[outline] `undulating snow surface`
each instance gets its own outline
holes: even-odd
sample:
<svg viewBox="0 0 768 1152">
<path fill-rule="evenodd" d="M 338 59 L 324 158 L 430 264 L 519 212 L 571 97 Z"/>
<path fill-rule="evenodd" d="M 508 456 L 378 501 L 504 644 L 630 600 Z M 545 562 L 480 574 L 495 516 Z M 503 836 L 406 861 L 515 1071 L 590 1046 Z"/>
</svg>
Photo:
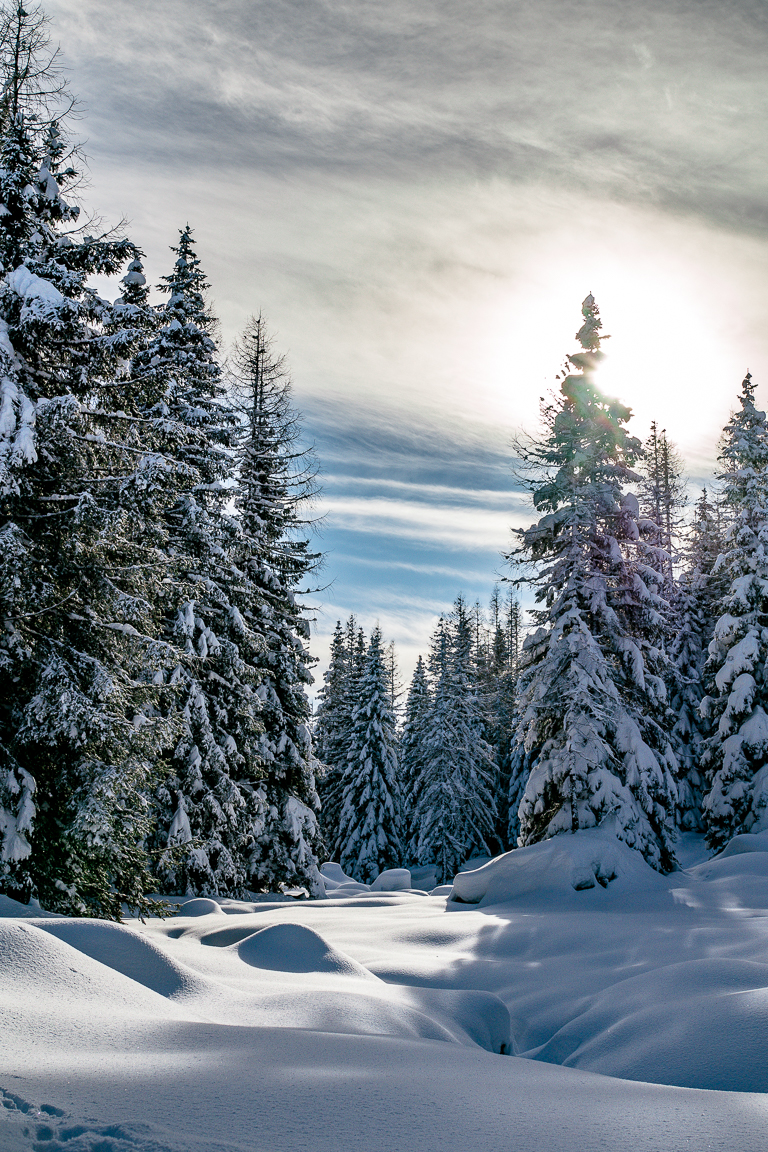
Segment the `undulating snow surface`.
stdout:
<svg viewBox="0 0 768 1152">
<path fill-rule="evenodd" d="M 663 878 L 608 833 L 597 831 L 557 837 L 460 873 L 449 896 L 409 889 L 400 869 L 373 886 L 353 885 L 333 866 L 324 868 L 328 899 L 292 902 L 187 900 L 173 919 L 120 924 L 51 916 L 0 898 L 0 1149 L 82 1152 L 195 1152 L 199 1150 L 417 1152 L 568 1152 L 715 1149 L 764 1152 L 768 1127 L 768 958 L 768 835 L 739 836 L 711 861 L 693 836 L 679 848 L 687 869 Z"/>
</svg>

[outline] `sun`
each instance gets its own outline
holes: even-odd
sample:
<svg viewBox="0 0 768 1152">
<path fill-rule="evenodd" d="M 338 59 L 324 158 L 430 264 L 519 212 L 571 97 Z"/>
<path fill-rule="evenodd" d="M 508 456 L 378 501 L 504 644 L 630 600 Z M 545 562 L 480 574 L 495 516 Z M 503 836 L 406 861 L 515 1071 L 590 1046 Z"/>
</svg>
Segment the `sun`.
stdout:
<svg viewBox="0 0 768 1152">
<path fill-rule="evenodd" d="M 732 331 L 733 301 L 723 310 L 714 278 L 689 251 L 668 250 L 660 237 L 653 241 L 630 230 L 623 236 L 613 236 L 613 244 L 552 241 L 532 258 L 527 275 L 505 285 L 488 310 L 479 367 L 487 375 L 475 402 L 484 406 L 487 420 L 501 415 L 507 424 L 536 430 L 540 398 L 553 390 L 567 354 L 576 350 L 575 334 L 581 324 L 580 305 L 590 291 L 596 299 L 603 323 L 605 360 L 595 378 L 600 388 L 632 409 L 631 431 L 643 440 L 654 420 L 702 472 L 715 460 L 717 441 L 748 367 L 749 346 L 741 352 L 737 334 Z"/>
</svg>

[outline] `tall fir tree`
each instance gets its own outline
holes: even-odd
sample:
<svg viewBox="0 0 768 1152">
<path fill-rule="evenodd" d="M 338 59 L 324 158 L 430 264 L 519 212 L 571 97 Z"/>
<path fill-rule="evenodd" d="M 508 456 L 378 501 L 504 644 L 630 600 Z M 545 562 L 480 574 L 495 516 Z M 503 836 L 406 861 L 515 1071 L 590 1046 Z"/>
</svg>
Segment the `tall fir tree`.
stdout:
<svg viewBox="0 0 768 1152">
<path fill-rule="evenodd" d="M 413 818 L 414 829 L 412 836 L 418 864 L 436 864 L 440 883 L 450 879 L 466 859 L 478 854 L 491 854 L 496 814 L 493 791 L 495 770 L 492 748 L 485 738 L 485 709 L 477 691 L 473 655 L 473 628 L 463 600 L 459 596 L 451 623 L 441 620 L 434 636 L 430 656 L 430 671 L 432 679 L 432 704 L 424 725 L 422 752 L 424 767 L 415 785 L 416 801 Z"/>
<path fill-rule="evenodd" d="M 492 732 L 498 776 L 496 792 L 497 814 L 496 841 L 503 851 L 515 846 L 519 829 L 517 823 L 517 812 L 522 795 L 509 793 L 513 770 L 512 753 L 518 669 L 522 639 L 522 610 L 519 602 L 511 588 L 508 593 L 503 616 L 497 621 L 493 647 L 493 664 L 495 680 Z"/>
<path fill-rule="evenodd" d="M 401 800 L 399 787 L 394 714 L 391 705 L 387 671 L 380 627 L 376 626 L 371 633 L 363 674 L 358 683 L 358 702 L 352 717 L 352 733 L 344 777 L 339 836 L 339 859 L 343 870 L 362 882 L 372 882 L 383 870 L 400 865 L 402 854 L 401 829 Z"/>
<path fill-rule="evenodd" d="M 674 581 L 674 573 L 677 554 L 677 539 L 682 526 L 682 515 L 687 499 L 687 492 L 683 474 L 683 464 L 676 446 L 670 442 L 665 429 L 660 430 L 655 420 L 651 425 L 650 434 L 645 443 L 642 458 L 642 478 L 640 486 L 641 511 L 656 527 L 647 551 L 647 559 L 664 577 L 667 590 L 671 596 Z"/>
<path fill-rule="evenodd" d="M 739 398 L 739 407 L 725 427 L 720 457 L 723 494 L 732 518 L 725 538 L 725 551 L 714 571 L 727 579 L 728 586 L 714 630 L 705 671 L 707 693 L 700 708 L 712 727 L 702 762 L 711 785 L 703 803 L 707 840 L 711 847 L 720 848 L 735 834 L 768 828 L 768 685 L 765 671 L 768 658 L 768 427 L 764 413 L 755 407 L 753 380 L 747 373 Z"/>
<path fill-rule="evenodd" d="M 79 177 L 78 153 L 69 145 L 64 119 L 72 105 L 48 44 L 44 14 L 17 3 L 0 11 L 0 201 L 4 206 L 0 221 L 0 371 L 0 562 L 3 629 L 0 641 L 0 754 L 4 763 L 0 785 L 1 881 L 6 890 L 39 897 L 52 910 L 120 917 L 123 901 L 140 911 L 149 907 L 144 893 L 156 886 L 145 847 L 149 815 L 145 797 L 154 777 L 157 757 L 172 739 L 172 727 L 163 716 L 162 689 L 152 684 L 152 668 L 162 647 L 154 598 L 162 582 L 162 566 L 141 533 L 155 461 L 144 445 L 145 426 L 131 412 L 120 372 L 142 333 L 134 312 L 108 304 L 91 285 L 93 275 L 114 275 L 140 255 L 133 244 L 112 234 L 94 237 L 79 227 L 80 210 L 68 198 Z"/>
<path fill-rule="evenodd" d="M 345 630 L 338 620 L 331 640 L 329 665 L 324 675 L 324 683 L 318 695 L 318 703 L 313 730 L 315 749 L 319 764 L 317 785 L 321 801 L 320 823 L 326 849 L 332 853 L 338 837 L 338 818 L 341 802 L 341 783 L 350 737 L 350 705 L 348 685 L 350 659 L 345 639 Z"/>
<path fill-rule="evenodd" d="M 340 819 L 343 797 L 343 783 L 352 737 L 352 717 L 359 701 L 359 684 L 365 668 L 366 650 L 365 634 L 351 613 L 344 627 L 338 622 L 334 635 L 330 665 L 325 675 L 315 727 L 317 754 L 321 764 L 319 787 L 321 802 L 321 824 L 326 850 L 336 858 L 340 850 Z"/>
<path fill-rule="evenodd" d="M 521 795 L 518 842 L 522 845 L 609 822 L 619 838 L 642 853 L 661 872 L 674 867 L 672 818 L 676 795 L 674 758 L 667 733 L 657 718 L 666 708 L 663 655 L 657 640 L 663 626 L 658 574 L 637 555 L 639 503 L 633 494 L 622 495 L 622 485 L 637 479 L 631 469 L 641 445 L 625 431 L 630 409 L 601 395 L 592 377 L 602 358 L 599 311 L 591 294 L 582 305 L 583 324 L 577 335 L 581 351 L 569 357 L 557 398 L 544 409 L 545 436 L 521 448 L 529 472 L 534 507 L 545 514 L 521 535 L 521 546 L 513 558 L 534 567 L 539 625 L 522 646 L 510 797 Z"/>
<path fill-rule="evenodd" d="M 316 762 L 310 730 L 311 709 L 306 689 L 312 682 L 308 619 L 301 601 L 305 580 L 316 568 L 321 557 L 310 549 L 309 507 L 316 491 L 316 468 L 312 451 L 302 446 L 299 415 L 292 406 L 291 381 L 282 356 L 277 356 L 263 316 L 250 319 L 233 356 L 232 387 L 242 419 L 242 433 L 238 448 L 239 476 L 234 498 L 242 530 L 235 551 L 239 572 L 245 576 L 255 593 L 242 614 L 247 625 L 264 643 L 253 659 L 258 673 L 263 731 L 258 748 L 265 772 L 261 790 L 267 806 L 267 821 L 249 861 L 252 886 L 268 890 L 285 883 L 304 885 L 314 894 L 323 891 L 316 862 L 321 843 L 318 821 L 320 803 L 316 787 Z"/>
<path fill-rule="evenodd" d="M 415 814 L 418 803 L 418 788 L 426 767 L 426 731 L 432 703 L 427 671 L 423 658 L 419 654 L 410 685 L 406 703 L 405 718 L 400 743 L 400 757 L 399 772 L 402 800 L 403 843 L 407 860 L 416 860 L 418 853 L 418 839 Z"/>
<path fill-rule="evenodd" d="M 159 855 L 159 874 L 166 889 L 184 894 L 245 895 L 250 882 L 248 863 L 266 816 L 266 801 L 258 786 L 263 772 L 257 752 L 261 723 L 255 658 L 263 644 L 245 617 L 256 595 L 231 558 L 240 529 L 227 510 L 236 419 L 225 397 L 215 338 L 215 321 L 206 300 L 208 286 L 195 250 L 190 226 L 180 232 L 173 272 L 162 279 L 161 290 L 169 297 L 157 312 L 156 323 L 129 366 L 135 394 L 154 436 L 153 444 L 166 476 L 166 501 L 154 511 L 166 534 L 166 574 L 161 597 L 169 654 L 155 669 L 155 680 L 173 690 L 180 733 L 155 797 L 153 846 Z M 140 307 L 140 284 L 127 284 L 127 303 Z"/>
<path fill-rule="evenodd" d="M 703 826 L 702 805 L 705 787 L 701 763 L 709 725 L 700 712 L 703 693 L 703 672 L 713 634 L 718 604 L 726 590 L 721 574 L 713 571 L 724 545 L 715 509 L 705 488 L 696 504 L 683 550 L 684 566 L 675 589 L 673 607 L 676 630 L 669 649 L 675 672 L 670 701 L 675 720 L 672 735 L 680 766 L 678 785 L 677 821 L 682 829 L 700 831 Z"/>
</svg>

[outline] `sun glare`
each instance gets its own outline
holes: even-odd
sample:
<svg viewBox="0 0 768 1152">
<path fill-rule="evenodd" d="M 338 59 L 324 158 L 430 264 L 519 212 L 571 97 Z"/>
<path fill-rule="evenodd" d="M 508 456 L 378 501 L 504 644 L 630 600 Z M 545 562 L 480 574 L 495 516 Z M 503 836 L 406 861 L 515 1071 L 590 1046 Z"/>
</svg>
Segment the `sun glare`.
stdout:
<svg viewBox="0 0 768 1152">
<path fill-rule="evenodd" d="M 521 292 L 520 282 L 497 296 L 486 319 L 487 353 L 483 367 L 487 373 L 482 399 L 489 415 L 502 413 L 506 423 L 535 428 L 540 397 L 556 387 L 556 377 L 568 353 L 576 350 L 575 334 L 580 324 L 579 306 L 589 291 L 595 296 L 603 321 L 605 361 L 596 378 L 603 392 L 626 403 L 633 410 L 632 431 L 643 439 L 654 419 L 698 468 L 714 458 L 717 440 L 746 370 L 757 370 L 750 362 L 750 341 L 744 341 L 743 359 L 736 359 L 734 333 L 724 327 L 715 271 L 706 276 L 706 256 L 695 257 L 689 243 L 676 252 L 665 252 L 662 238 L 642 249 L 639 237 L 628 232 L 612 251 L 585 249 L 576 244 L 538 253 Z"/>
</svg>

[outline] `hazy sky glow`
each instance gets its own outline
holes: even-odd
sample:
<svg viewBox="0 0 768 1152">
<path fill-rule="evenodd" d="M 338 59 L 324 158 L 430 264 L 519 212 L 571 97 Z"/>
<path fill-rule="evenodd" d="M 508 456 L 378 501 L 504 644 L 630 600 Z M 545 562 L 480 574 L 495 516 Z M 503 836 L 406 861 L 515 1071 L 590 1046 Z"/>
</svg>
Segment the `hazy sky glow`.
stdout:
<svg viewBox="0 0 768 1152">
<path fill-rule="evenodd" d="M 655 417 L 681 448 L 695 478 L 711 472 L 717 438 L 747 368 L 768 405 L 768 86 L 765 79 L 768 5 L 762 0 L 637 0 L 631 3 L 548 0 L 228 0 L 49 0 L 45 5 L 84 112 L 81 130 L 92 165 L 87 201 L 109 222 L 125 215 L 154 281 L 170 267 L 167 248 L 187 219 L 194 226 L 226 341 L 233 338 L 249 314 L 263 308 L 293 369 L 297 400 L 325 471 L 323 549 L 328 551 L 315 650 L 320 657 L 337 617 L 355 610 L 368 630 L 377 617 L 400 649 L 408 673 L 436 618 L 459 591 L 486 601 L 512 526 L 528 516 L 510 471 L 512 438 L 521 426 L 535 430 L 539 403 L 574 343 L 581 299 L 592 290 L 611 338 L 601 383 L 634 409 L 633 432 L 642 438 Z"/>
</svg>

